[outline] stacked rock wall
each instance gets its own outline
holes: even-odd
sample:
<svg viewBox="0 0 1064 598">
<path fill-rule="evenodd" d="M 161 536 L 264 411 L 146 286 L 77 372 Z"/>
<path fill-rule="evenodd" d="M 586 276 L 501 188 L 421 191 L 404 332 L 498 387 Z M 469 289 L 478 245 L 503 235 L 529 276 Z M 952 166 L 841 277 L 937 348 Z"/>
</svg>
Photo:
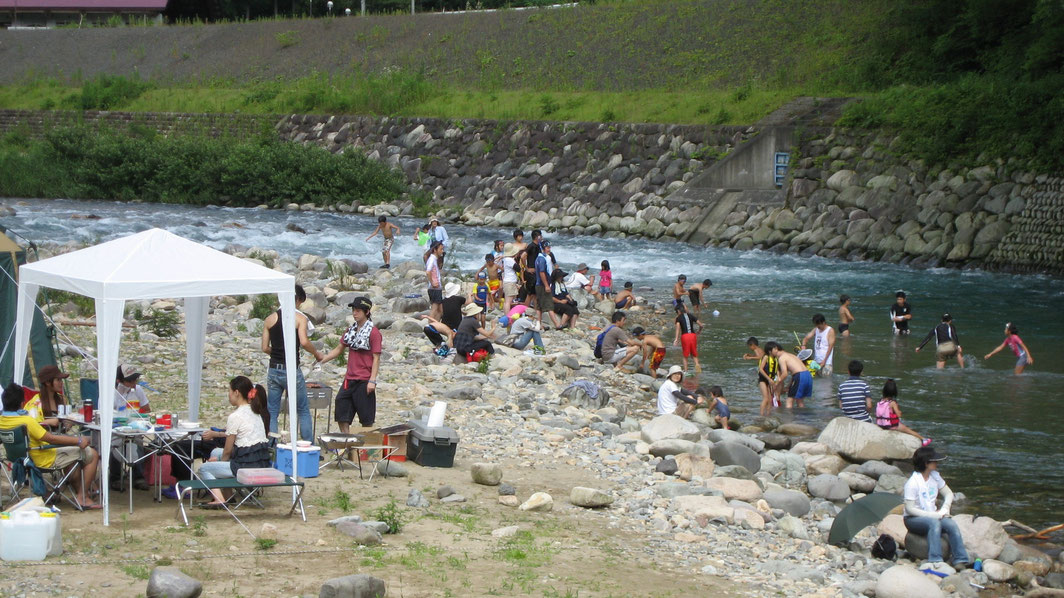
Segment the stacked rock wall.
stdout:
<svg viewBox="0 0 1064 598">
<path fill-rule="evenodd" d="M 794 148 L 794 161 L 784 206 L 747 206 L 724 217 L 710 233 L 708 243 L 712 245 L 858 260 L 880 260 L 919 266 L 975 267 L 1024 272 L 1064 272 L 1064 183 L 1061 178 L 1012 171 L 1003 165 L 987 165 L 953 170 L 932 168 L 891 151 L 898 139 L 880 134 L 833 129 L 805 130 Z"/>
<path fill-rule="evenodd" d="M 141 127 L 164 135 L 181 134 L 206 134 L 213 137 L 226 136 L 241 138 L 249 138 L 261 133 L 274 125 L 280 117 L 268 115 L 126 112 L 100 111 L 43 111 L 0 109 L 0 135 L 16 131 L 39 139 L 49 130 L 58 126 L 85 125 L 96 129 L 127 130 L 134 127 Z"/>
<path fill-rule="evenodd" d="M 402 171 L 413 184 L 433 193 L 437 204 L 445 206 L 454 217 L 472 225 L 515 226 L 569 230 L 573 233 L 679 239 L 701 218 L 705 205 L 671 202 L 664 199 L 755 131 L 751 128 L 662 125 L 465 120 L 411 119 L 292 115 L 278 125 L 282 137 L 298 142 L 315 143 L 335 152 L 354 146 Z M 363 211 L 383 210 L 366 206 Z"/>
</svg>

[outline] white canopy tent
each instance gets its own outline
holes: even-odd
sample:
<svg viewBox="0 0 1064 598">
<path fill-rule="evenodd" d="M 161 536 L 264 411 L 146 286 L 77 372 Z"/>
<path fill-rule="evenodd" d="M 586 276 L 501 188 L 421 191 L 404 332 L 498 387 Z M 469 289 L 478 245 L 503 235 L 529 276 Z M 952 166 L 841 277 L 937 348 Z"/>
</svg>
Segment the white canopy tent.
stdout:
<svg viewBox="0 0 1064 598">
<path fill-rule="evenodd" d="M 111 446 L 113 414 L 112 390 L 115 385 L 125 301 L 163 298 L 183 298 L 185 308 L 189 421 L 198 421 L 208 305 L 211 296 L 224 295 L 276 293 L 281 307 L 281 324 L 286 331 L 295 329 L 295 278 L 243 260 L 159 229 L 152 229 L 91 247 L 21 266 L 17 307 L 14 381 L 22 383 L 27 346 L 35 300 L 41 285 L 95 298 L 102 446 Z M 296 364 L 295 334 L 285 334 L 284 348 L 287 364 Z M 287 395 L 294 398 L 296 391 L 295 368 L 287 368 Z M 109 525 L 109 495 L 102 492 L 104 524 Z M 108 450 L 102 450 L 102 480 L 108 480 Z M 289 400 L 289 421 L 296 422 L 296 401 Z M 296 428 L 293 424 L 291 432 L 292 447 L 296 445 Z M 293 479 L 299 474 L 293 462 Z"/>
</svg>

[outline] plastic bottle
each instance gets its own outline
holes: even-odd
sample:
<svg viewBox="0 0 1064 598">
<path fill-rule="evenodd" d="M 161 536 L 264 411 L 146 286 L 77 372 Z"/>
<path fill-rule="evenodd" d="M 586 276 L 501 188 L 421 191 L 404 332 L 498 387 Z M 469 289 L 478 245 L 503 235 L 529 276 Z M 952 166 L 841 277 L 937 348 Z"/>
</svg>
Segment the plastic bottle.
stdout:
<svg viewBox="0 0 1064 598">
<path fill-rule="evenodd" d="M 976 558 L 973 565 L 973 569 L 978 572 L 981 572 L 983 569 L 983 562 L 981 558 Z"/>
</svg>

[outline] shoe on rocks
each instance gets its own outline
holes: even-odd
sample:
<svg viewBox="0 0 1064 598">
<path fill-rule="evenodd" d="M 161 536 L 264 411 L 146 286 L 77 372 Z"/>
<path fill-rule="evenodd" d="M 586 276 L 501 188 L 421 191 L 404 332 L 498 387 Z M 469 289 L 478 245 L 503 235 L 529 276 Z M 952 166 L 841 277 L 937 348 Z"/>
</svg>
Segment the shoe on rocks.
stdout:
<svg viewBox="0 0 1064 598">
<path fill-rule="evenodd" d="M 926 574 L 931 574 L 942 578 L 947 577 L 956 573 L 956 570 L 945 562 L 939 561 L 937 562 L 926 562 L 920 567 L 920 571 Z"/>
</svg>

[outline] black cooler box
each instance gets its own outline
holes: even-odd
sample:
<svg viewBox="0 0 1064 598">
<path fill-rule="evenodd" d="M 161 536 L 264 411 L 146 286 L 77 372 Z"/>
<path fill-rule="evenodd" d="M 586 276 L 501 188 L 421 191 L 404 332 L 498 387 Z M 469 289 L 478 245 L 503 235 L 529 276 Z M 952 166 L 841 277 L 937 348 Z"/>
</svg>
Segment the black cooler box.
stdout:
<svg viewBox="0 0 1064 598">
<path fill-rule="evenodd" d="M 425 421 L 410 421 L 412 428 L 409 435 L 407 450 L 407 458 L 421 466 L 432 467 L 452 467 L 459 438 L 457 432 L 449 427 L 440 427 L 428 428 Z"/>
</svg>

